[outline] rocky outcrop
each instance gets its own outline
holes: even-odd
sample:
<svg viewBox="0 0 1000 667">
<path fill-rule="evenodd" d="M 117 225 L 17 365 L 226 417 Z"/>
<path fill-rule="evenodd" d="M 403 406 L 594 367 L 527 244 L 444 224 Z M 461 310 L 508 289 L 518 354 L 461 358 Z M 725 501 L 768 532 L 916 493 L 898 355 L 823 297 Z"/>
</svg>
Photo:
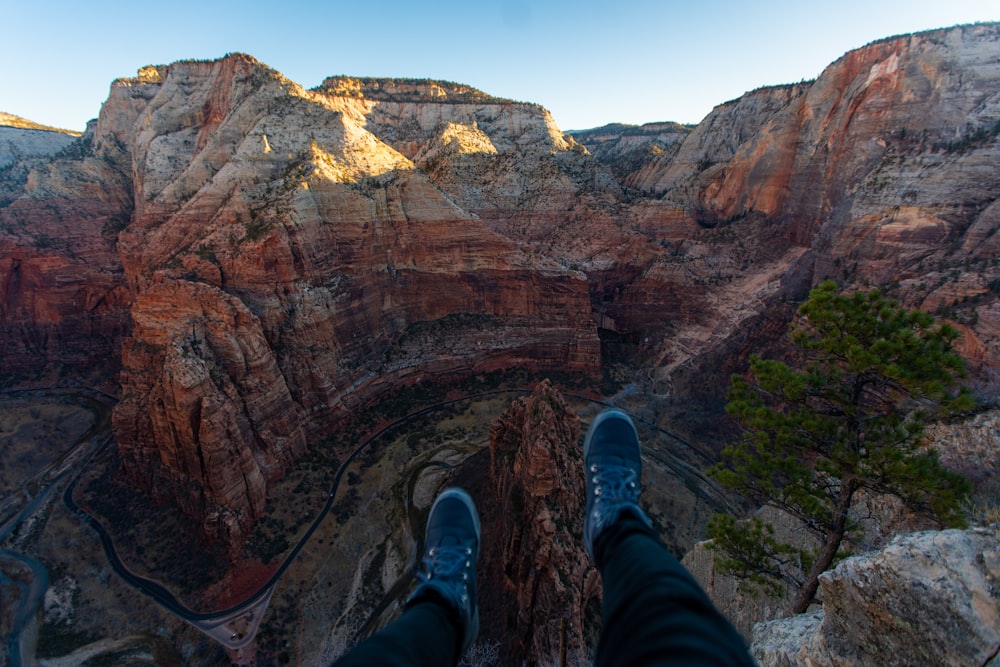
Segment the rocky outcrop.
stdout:
<svg viewBox="0 0 1000 667">
<path fill-rule="evenodd" d="M 1000 578 L 1000 534 L 996 528 L 937 531 L 900 535 L 881 551 L 850 558 L 820 577 L 820 596 L 824 602 L 822 610 L 802 616 L 762 623 L 755 628 L 752 650 L 759 663 L 770 665 L 840 665 L 991 664 L 1000 650 L 1000 600 L 995 591 Z"/>
<path fill-rule="evenodd" d="M 126 282 L 135 297 L 130 313 L 135 326 L 124 348 L 123 399 L 115 412 L 115 430 L 128 474 L 205 521 L 206 529 L 234 544 L 263 510 L 267 485 L 306 447 L 310 436 L 333 423 L 344 412 L 427 376 L 443 378 L 523 364 L 592 373 L 598 364 L 598 345 L 583 276 L 549 260 L 529 256 L 450 200 L 409 158 L 368 131 L 367 101 L 308 92 L 244 55 L 220 60 L 146 69 L 135 79 L 117 81 L 98 123 L 94 150 L 123 150 L 131 156 L 135 214 L 118 239 Z"/>
<path fill-rule="evenodd" d="M 963 328 L 962 351 L 973 364 L 976 388 L 989 393 L 1000 378 L 1000 274 L 997 266 L 1000 121 L 995 54 L 1000 25 L 986 24 L 891 38 L 848 53 L 813 82 L 761 89 L 719 106 L 695 129 L 665 124 L 565 135 L 542 107 L 499 99 L 459 84 L 335 77 L 310 92 L 247 56 L 148 67 L 113 84 L 100 116 L 74 147 L 54 160 L 15 160 L 0 175 L 1 368 L 21 384 L 91 368 L 113 378 L 121 360 L 121 394 L 114 424 L 130 476 L 204 518 L 211 515 L 220 535 L 239 535 L 258 516 L 269 480 L 344 412 L 377 400 L 399 384 L 518 366 L 596 373 L 601 349 L 633 366 L 650 413 L 691 438 L 716 434 L 725 378 L 747 354 L 782 336 L 791 305 L 819 280 L 831 276 L 846 285 L 881 284 L 906 304 L 945 314 Z"/>
<path fill-rule="evenodd" d="M 588 605 L 596 605 L 600 590 L 599 576 L 583 548 L 582 531 L 584 488 L 580 447 L 580 420 L 547 380 L 528 397 L 516 400 L 505 415 L 492 424 L 490 435 L 490 475 L 501 524 L 495 528 L 497 553 L 487 556 L 483 571 L 501 572 L 502 589 L 510 602 L 505 640 L 505 664 L 547 665 L 559 664 L 560 650 L 566 650 L 569 664 L 582 664 L 584 657 Z"/>
<path fill-rule="evenodd" d="M 0 169 L 7 167 L 19 159 L 35 157 L 49 157 L 55 155 L 69 146 L 79 137 L 80 133 L 41 125 L 20 117 L 0 112 Z"/>
<path fill-rule="evenodd" d="M 124 467 L 134 481 L 174 500 L 185 513 L 201 519 L 206 533 L 223 539 L 238 552 L 250 522 L 263 514 L 268 481 L 275 480 L 306 447 L 305 431 L 295 411 L 286 408 L 295 405 L 259 322 L 243 302 L 210 286 L 192 282 L 172 281 L 158 284 L 140 294 L 132 310 L 135 326 L 122 361 L 129 374 L 128 391 L 114 414 Z"/>
<path fill-rule="evenodd" d="M 621 185 L 579 144 L 559 129 L 549 112 L 538 105 L 517 103 L 489 96 L 464 86 L 434 82 L 401 82 L 332 77 L 315 90 L 333 107 L 361 117 L 367 129 L 410 160 L 463 209 L 470 212 L 493 230 L 565 265 L 582 264 L 596 255 L 607 257 L 609 249 L 635 234 L 619 228 L 609 239 L 608 228 L 614 226 L 616 204 L 621 195 Z"/>
<path fill-rule="evenodd" d="M 682 563 L 700 583 L 715 605 L 749 642 L 758 624 L 786 616 L 795 596 L 796 588 L 781 583 L 774 591 L 755 586 L 721 569 L 710 541 L 701 541 L 683 556 Z M 849 542 L 842 547 L 847 554 L 856 554 L 860 551 L 881 549 L 896 535 L 917 531 L 939 528 L 940 524 L 925 516 L 912 512 L 898 497 L 861 492 L 850 510 L 850 523 L 854 527 Z M 820 540 L 797 518 L 777 508 L 765 505 L 753 512 L 753 517 L 772 526 L 774 539 L 814 553 L 822 546 Z M 796 575 L 801 579 L 805 573 L 798 571 Z"/>
</svg>

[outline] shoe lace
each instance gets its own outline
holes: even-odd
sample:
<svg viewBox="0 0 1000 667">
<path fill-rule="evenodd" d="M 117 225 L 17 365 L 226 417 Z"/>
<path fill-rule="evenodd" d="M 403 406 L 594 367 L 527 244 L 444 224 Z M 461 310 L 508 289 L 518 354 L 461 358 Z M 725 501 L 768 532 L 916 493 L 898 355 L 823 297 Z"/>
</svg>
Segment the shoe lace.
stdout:
<svg viewBox="0 0 1000 667">
<path fill-rule="evenodd" d="M 461 571 L 463 582 L 468 580 L 467 570 L 471 563 L 472 549 L 458 544 L 453 545 L 440 545 L 430 548 L 424 556 L 422 571 L 417 573 L 417 578 L 425 582 L 435 578 L 440 579 L 449 579 L 456 578 Z"/>
<path fill-rule="evenodd" d="M 630 467 L 616 464 L 595 464 L 590 465 L 590 471 L 594 488 L 595 501 L 602 501 L 615 503 L 622 502 L 637 503 L 640 491 L 638 473 Z"/>
</svg>

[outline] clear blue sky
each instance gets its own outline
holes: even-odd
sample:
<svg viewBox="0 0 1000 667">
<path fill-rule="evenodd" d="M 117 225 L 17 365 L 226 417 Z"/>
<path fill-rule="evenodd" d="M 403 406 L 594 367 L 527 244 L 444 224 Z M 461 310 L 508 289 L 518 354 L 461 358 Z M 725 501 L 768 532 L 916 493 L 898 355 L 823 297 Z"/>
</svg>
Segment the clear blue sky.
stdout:
<svg viewBox="0 0 1000 667">
<path fill-rule="evenodd" d="M 39 0 L 5 3 L 0 10 L 0 109 L 41 123 L 78 130 L 98 114 L 113 78 L 133 76 L 142 65 L 221 57 L 228 52 L 246 52 L 308 88 L 332 75 L 436 78 L 464 83 L 498 96 L 539 103 L 549 109 L 562 129 L 583 129 L 611 122 L 640 123 L 663 120 L 697 123 L 716 105 L 760 86 L 811 79 L 847 51 L 881 37 L 965 23 L 1000 20 L 1000 2 L 993 0 L 832 0 L 820 4 L 801 0 L 690 0 L 682 3 L 671 0 L 433 0 L 372 0 L 349 2 L 330 0 L 121 2 L 105 0 Z"/>
</svg>

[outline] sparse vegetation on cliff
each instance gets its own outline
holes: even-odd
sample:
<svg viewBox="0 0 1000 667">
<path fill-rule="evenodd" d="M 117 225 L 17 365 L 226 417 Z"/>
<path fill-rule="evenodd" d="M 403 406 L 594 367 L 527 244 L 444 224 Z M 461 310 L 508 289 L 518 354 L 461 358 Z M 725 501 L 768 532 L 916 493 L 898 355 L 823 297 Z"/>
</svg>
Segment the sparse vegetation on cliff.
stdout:
<svg viewBox="0 0 1000 667">
<path fill-rule="evenodd" d="M 876 291 L 841 294 L 830 280 L 814 290 L 799 312 L 802 319 L 793 327 L 792 338 L 799 352 L 796 365 L 752 356 L 748 377 L 734 375 L 727 408 L 744 428 L 744 439 L 724 449 L 722 462 L 709 473 L 727 488 L 757 502 L 774 507 L 796 518 L 821 546 L 815 550 L 778 540 L 771 524 L 756 517 L 742 522 L 729 515 L 715 515 L 708 529 L 722 569 L 776 593 L 776 585 L 791 585 L 797 592 L 792 603 L 792 613 L 803 613 L 814 599 L 820 574 L 833 566 L 852 530 L 851 510 L 861 493 L 897 496 L 911 509 L 933 517 L 948 527 L 963 524 L 962 503 L 971 488 L 967 479 L 942 467 L 935 453 L 923 447 L 924 425 L 935 411 L 944 412 L 969 409 L 973 399 L 954 386 L 965 365 L 951 347 L 959 332 L 922 311 L 906 310 Z"/>
<path fill-rule="evenodd" d="M 12 114 L 0 112 L 0 126 L 5 126 L 19 129 L 23 129 L 54 132 L 75 136 L 80 136 L 80 132 L 73 131 L 40 124 Z"/>
<path fill-rule="evenodd" d="M 432 101 L 438 103 L 462 104 L 473 103 L 508 104 L 526 104 L 508 99 L 495 97 L 470 86 L 449 81 L 420 78 L 379 78 L 338 76 L 328 78 L 316 90 L 333 95 L 393 102 L 409 102 Z"/>
</svg>

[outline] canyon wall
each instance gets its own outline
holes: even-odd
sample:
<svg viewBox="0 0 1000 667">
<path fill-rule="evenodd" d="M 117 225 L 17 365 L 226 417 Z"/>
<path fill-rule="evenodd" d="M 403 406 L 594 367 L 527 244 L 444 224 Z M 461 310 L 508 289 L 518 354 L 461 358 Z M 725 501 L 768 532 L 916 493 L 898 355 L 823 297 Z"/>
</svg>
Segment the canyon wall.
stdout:
<svg viewBox="0 0 1000 667">
<path fill-rule="evenodd" d="M 1000 70 L 995 56 L 1000 40 L 1000 26 L 984 24 L 889 38 L 851 52 L 829 66 L 816 81 L 759 89 L 718 107 L 684 139 L 676 154 L 662 153 L 635 167 L 624 153 L 607 157 L 613 167 L 629 170 L 626 179 L 640 200 L 626 209 L 627 225 L 656 240 L 664 249 L 632 278 L 617 275 L 618 286 L 602 306 L 619 331 L 644 331 L 654 390 L 665 395 L 697 390 L 705 377 L 686 368 L 711 370 L 748 345 L 747 335 L 776 327 L 766 322 L 772 310 L 788 317 L 780 305 L 784 298 L 799 299 L 817 282 L 829 277 L 846 286 L 880 286 L 905 304 L 948 317 L 963 330 L 962 350 L 973 366 L 980 391 L 994 392 L 998 353 L 997 251 L 999 172 L 993 167 L 1000 158 Z M 660 321 L 661 331 L 649 327 L 646 317 Z M 605 136 L 594 152 L 610 143 Z"/>
<path fill-rule="evenodd" d="M 28 173 L 23 193 L 2 210 L 5 228 L 24 233 L 7 236 L 5 324 L 51 325 L 36 291 L 63 289 L 45 299 L 79 318 L 81 292 L 100 290 L 117 298 L 89 299 L 128 322 L 107 339 L 104 354 L 122 360 L 121 399 L 114 416 L 115 432 L 128 475 L 203 520 L 207 531 L 236 544 L 263 509 L 268 481 L 274 479 L 337 414 L 367 404 L 404 383 L 522 365 L 594 374 L 600 353 L 583 274 L 525 252 L 457 205 L 405 156 L 365 129 L 365 107 L 306 91 L 248 57 L 236 55 L 214 62 L 187 62 L 143 69 L 136 78 L 115 81 L 81 160 L 58 160 Z M 98 264 L 93 271 L 62 269 L 76 281 L 69 285 L 27 271 L 43 262 L 83 263 Z M 47 224 L 73 228 L 73 236 L 51 242 L 62 254 L 46 252 L 37 229 Z M 81 191 L 93 182 L 109 184 L 101 198 Z M 111 217 L 128 224 L 107 234 Z M 90 333 L 77 324 L 76 338 L 87 339 Z M 62 190 L 49 185 L 62 177 Z"/>
<path fill-rule="evenodd" d="M 406 383 L 514 367 L 596 374 L 604 360 L 622 365 L 641 389 L 638 410 L 713 449 L 724 381 L 747 354 L 780 339 L 794 303 L 817 281 L 831 276 L 848 287 L 878 284 L 907 304 L 945 315 L 959 326 L 979 391 L 995 390 L 1000 348 L 998 161 L 1000 157 L 1000 26 L 990 23 L 885 39 L 848 53 L 811 82 L 761 89 L 719 106 L 696 128 L 661 123 L 639 129 L 615 126 L 568 136 L 540 106 L 499 99 L 455 83 L 336 77 L 309 91 L 245 55 L 151 67 L 115 82 L 96 122 L 59 157 L 15 160 L 0 173 L 0 359 L 7 384 L 46 384 L 66 377 L 111 385 L 122 395 L 113 424 L 129 477 L 203 521 L 207 533 L 236 543 L 263 510 L 268 484 L 338 418 Z"/>
<path fill-rule="evenodd" d="M 55 133 L 60 150 L 56 159 L 42 156 L 21 157 L 0 169 L 0 314 L 0 375 L 8 385 L 52 384 L 62 377 L 77 378 L 114 390 L 109 381 L 120 366 L 120 346 L 129 329 L 128 307 L 133 297 L 122 281 L 122 263 L 116 248 L 116 235 L 129 219 L 132 203 L 129 179 L 121 164 L 92 153 L 93 128 L 78 139 Z M 1 128 L 17 134 L 43 132 L 32 129 Z M 28 151 L 20 137 L 17 141 L 20 151 Z"/>
</svg>

